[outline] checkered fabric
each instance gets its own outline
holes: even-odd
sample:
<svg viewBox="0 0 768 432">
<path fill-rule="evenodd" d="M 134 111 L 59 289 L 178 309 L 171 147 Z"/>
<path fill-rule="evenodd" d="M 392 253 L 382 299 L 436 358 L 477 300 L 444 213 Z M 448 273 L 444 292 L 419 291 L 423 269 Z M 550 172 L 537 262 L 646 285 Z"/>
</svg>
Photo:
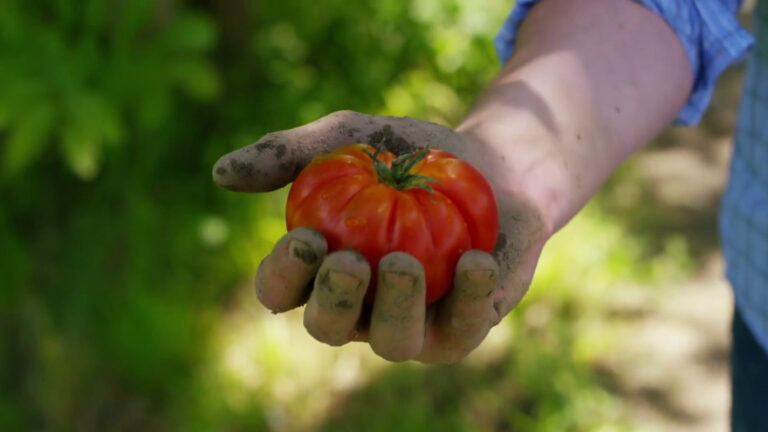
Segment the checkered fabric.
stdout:
<svg viewBox="0 0 768 432">
<path fill-rule="evenodd" d="M 754 31 L 757 41 L 756 48 L 748 63 L 737 128 L 729 183 L 721 205 L 720 230 L 727 267 L 726 274 L 734 289 L 735 300 L 745 322 L 763 348 L 768 352 L 768 2 L 760 0 L 754 18 Z"/>
</svg>

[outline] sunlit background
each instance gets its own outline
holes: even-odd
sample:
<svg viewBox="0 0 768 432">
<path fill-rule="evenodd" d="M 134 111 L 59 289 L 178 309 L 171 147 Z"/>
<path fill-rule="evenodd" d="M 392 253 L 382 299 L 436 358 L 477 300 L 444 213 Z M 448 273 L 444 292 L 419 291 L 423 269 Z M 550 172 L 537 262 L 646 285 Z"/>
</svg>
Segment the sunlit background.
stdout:
<svg viewBox="0 0 768 432">
<path fill-rule="evenodd" d="M 672 130 L 618 171 L 590 205 L 546 247 L 531 293 L 471 357 L 459 365 L 438 367 L 383 362 L 361 343 L 333 349 L 313 341 L 301 327 L 301 309 L 275 317 L 258 305 L 250 283 L 258 263 L 284 231 L 285 190 L 255 197 L 218 190 L 210 180 L 210 168 L 219 155 L 252 142 L 269 131 L 293 127 L 339 109 L 415 117 L 454 126 L 499 68 L 490 41 L 514 2 L 507 0 L 385 0 L 371 2 L 340 0 L 49 0 L 3 0 L 0 4 L 0 431 L 596 431 L 725 430 L 729 406 L 728 355 L 731 296 L 725 281 L 716 233 L 716 206 L 723 187 L 741 80 L 740 70 L 731 70 L 722 81 L 702 128 Z"/>
</svg>

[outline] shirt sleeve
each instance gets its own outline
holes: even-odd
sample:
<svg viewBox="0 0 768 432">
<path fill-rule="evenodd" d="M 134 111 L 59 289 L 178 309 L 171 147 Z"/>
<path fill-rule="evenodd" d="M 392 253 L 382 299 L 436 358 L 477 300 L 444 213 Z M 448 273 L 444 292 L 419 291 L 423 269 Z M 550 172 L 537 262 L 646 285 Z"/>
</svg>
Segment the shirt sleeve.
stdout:
<svg viewBox="0 0 768 432">
<path fill-rule="evenodd" d="M 754 43 L 753 37 L 741 26 L 736 17 L 741 0 L 632 0 L 645 6 L 664 19 L 679 37 L 684 47 L 694 72 L 694 83 L 692 91 L 685 106 L 677 116 L 676 124 L 695 125 L 700 121 L 711 100 L 717 79 L 727 67 L 742 60 Z M 494 41 L 497 54 L 502 63 L 506 63 L 512 54 L 518 29 L 530 10 L 540 0 L 518 0 Z"/>
</svg>

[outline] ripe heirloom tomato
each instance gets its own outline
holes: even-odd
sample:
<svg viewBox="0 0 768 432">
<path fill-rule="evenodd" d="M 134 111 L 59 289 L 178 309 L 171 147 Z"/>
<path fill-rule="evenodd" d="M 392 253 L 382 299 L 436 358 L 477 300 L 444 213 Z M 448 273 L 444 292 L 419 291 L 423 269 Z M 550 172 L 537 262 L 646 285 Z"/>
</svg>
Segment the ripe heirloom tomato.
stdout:
<svg viewBox="0 0 768 432">
<path fill-rule="evenodd" d="M 398 157 L 389 152 L 374 152 L 374 148 L 364 144 L 352 144 L 327 154 L 316 156 L 294 181 L 289 194 L 286 213 L 288 231 L 300 227 L 311 227 L 323 233 L 327 239 L 329 252 L 350 248 L 357 250 L 370 262 L 372 273 L 371 282 L 365 300 L 370 303 L 374 298 L 378 262 L 386 254 L 396 251 L 407 252 L 419 260 L 424 267 L 426 280 L 426 303 L 430 304 L 445 295 L 452 286 L 455 265 L 463 252 L 474 248 L 491 253 L 498 235 L 498 212 L 492 189 L 480 172 L 468 163 L 443 150 L 429 149 Z"/>
</svg>

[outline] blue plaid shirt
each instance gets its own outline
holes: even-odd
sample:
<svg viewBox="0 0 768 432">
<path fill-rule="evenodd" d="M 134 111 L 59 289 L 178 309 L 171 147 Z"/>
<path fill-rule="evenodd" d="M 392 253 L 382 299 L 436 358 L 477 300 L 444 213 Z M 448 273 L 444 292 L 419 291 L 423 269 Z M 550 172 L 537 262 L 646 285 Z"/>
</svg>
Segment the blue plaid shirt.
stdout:
<svg viewBox="0 0 768 432">
<path fill-rule="evenodd" d="M 764 349 L 768 352 L 768 2 L 760 0 L 755 16 L 755 29 L 757 48 L 749 60 L 735 141 L 729 184 L 722 202 L 720 222 L 720 230 L 727 267 L 727 276 L 733 287 L 735 300 L 745 322 Z M 680 124 L 693 125 L 699 122 L 711 99 L 718 76 L 730 65 L 743 59 L 754 43 L 753 37 L 735 19 L 742 0 L 633 0 L 642 4 L 663 18 L 677 34 L 682 42 L 694 72 L 694 85 L 687 103 L 675 121 Z M 496 50 L 502 62 L 506 62 L 512 54 L 517 30 L 529 11 L 540 0 L 519 0 L 495 40 Z"/>
</svg>

